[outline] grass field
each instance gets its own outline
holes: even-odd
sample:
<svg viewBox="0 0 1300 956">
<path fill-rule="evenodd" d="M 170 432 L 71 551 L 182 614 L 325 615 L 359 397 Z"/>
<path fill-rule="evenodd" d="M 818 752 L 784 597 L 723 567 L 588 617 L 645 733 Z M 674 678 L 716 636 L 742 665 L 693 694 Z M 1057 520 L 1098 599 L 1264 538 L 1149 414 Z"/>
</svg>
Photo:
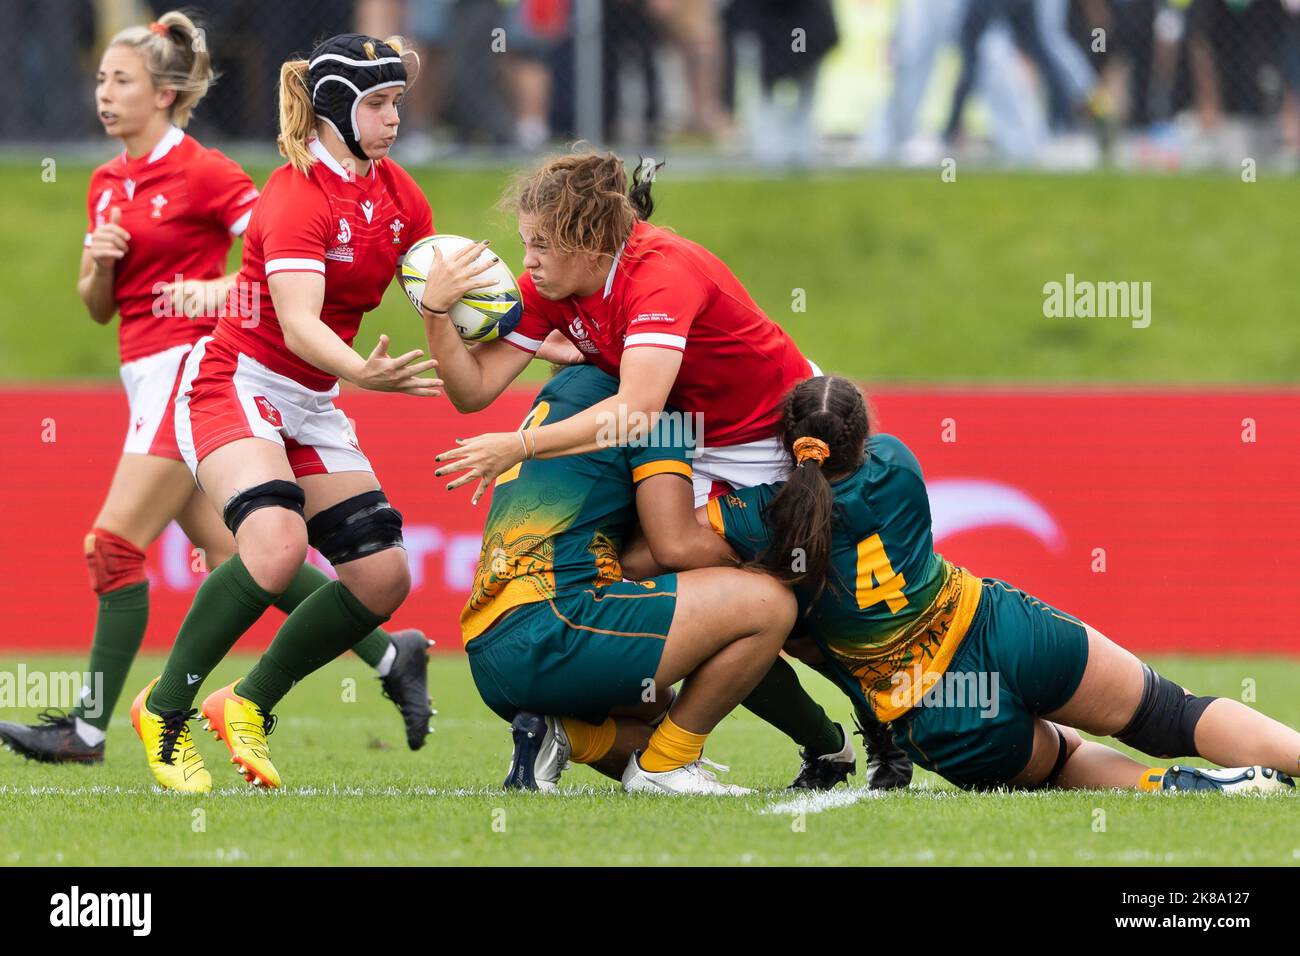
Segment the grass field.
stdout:
<svg viewBox="0 0 1300 956">
<path fill-rule="evenodd" d="M 825 368 L 867 381 L 1083 381 L 1244 383 L 1291 382 L 1300 363 L 1300 326 L 1291 321 L 1294 211 L 1300 204 L 1300 178 L 1244 183 L 1233 177 L 1052 176 L 961 173 L 955 183 L 941 183 L 937 173 L 870 172 L 768 180 L 692 176 L 669 165 L 656 188 L 661 207 L 654 220 L 707 245 L 731 265 L 761 305 Z M 43 183 L 36 162 L 0 167 L 5 216 L 0 217 L 0 257 L 6 318 L 0 325 L 0 381 L 116 377 L 115 330 L 92 325 L 75 293 L 89 167 L 61 163 L 55 183 Z M 441 231 L 492 238 L 496 249 L 516 266 L 522 256 L 511 219 L 494 210 L 508 171 L 417 171 Z M 1092 281 L 1150 281 L 1153 317 L 1149 328 L 1135 330 L 1126 319 L 1048 319 L 1042 315 L 1044 283 L 1064 281 L 1067 273 Z M 391 334 L 397 346 L 422 346 L 420 324 L 399 291 L 391 288 L 382 308 L 366 320 L 358 341 L 368 349 L 382 330 Z M 791 311 L 801 289 L 807 311 Z M 260 184 L 270 170 L 250 170 Z"/>
<path fill-rule="evenodd" d="M 965 794 L 922 771 L 910 791 L 873 797 L 843 788 L 817 798 L 779 792 L 798 767 L 794 746 L 742 710 L 726 720 L 710 739 L 707 754 L 733 768 L 727 779 L 765 791 L 747 798 L 664 798 L 622 794 L 615 783 L 581 766 L 565 774 L 560 794 L 505 794 L 498 789 L 509 755 L 509 729 L 477 700 L 463 657 L 435 656 L 430 671 L 438 728 L 422 752 L 406 751 L 396 713 L 364 666 L 354 660 L 334 663 L 299 686 L 279 708 L 280 723 L 270 741 L 287 789 L 279 792 L 253 791 L 228 768 L 226 748 L 193 725 L 217 787 L 210 796 L 186 797 L 155 791 L 122 701 L 110 730 L 107 762 L 100 767 L 42 766 L 0 752 L 0 865 L 163 865 L 642 864 L 961 865 L 1296 865 L 1300 860 L 1299 796 L 1227 798 L 1196 794 L 1070 793 Z M 1203 693 L 1239 694 L 1245 676 L 1257 680 L 1258 707 L 1293 725 L 1300 724 L 1300 663 L 1294 660 L 1165 658 L 1153 660 L 1161 671 Z M 822 679 L 801 668 L 803 680 L 838 720 L 848 720 L 847 703 Z M 29 669 L 76 670 L 85 666 L 80 657 L 23 659 Z M 250 657 L 224 663 L 204 686 L 218 687 L 246 670 Z M 162 666 L 160 657 L 138 661 L 127 698 Z M 356 679 L 356 702 L 342 703 L 343 681 Z M 19 661 L 0 657 L 0 670 L 13 670 Z"/>
</svg>

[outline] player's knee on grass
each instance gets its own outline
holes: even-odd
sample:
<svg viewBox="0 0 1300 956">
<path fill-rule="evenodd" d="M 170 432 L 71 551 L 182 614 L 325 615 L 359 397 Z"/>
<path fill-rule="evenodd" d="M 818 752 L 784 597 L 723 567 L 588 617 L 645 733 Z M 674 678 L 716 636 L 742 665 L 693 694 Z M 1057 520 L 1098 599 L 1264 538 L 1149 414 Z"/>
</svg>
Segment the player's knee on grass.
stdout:
<svg viewBox="0 0 1300 956">
<path fill-rule="evenodd" d="M 1058 751 L 1048 774 L 1041 784 L 1042 788 L 1051 788 L 1057 786 L 1063 770 L 1070 759 L 1083 743 L 1083 739 L 1076 729 L 1063 725 L 1052 723 L 1050 725 L 1056 733 L 1058 740 Z"/>
<path fill-rule="evenodd" d="M 1148 755 L 1162 758 L 1199 756 L 1195 741 L 1195 728 L 1206 709 L 1217 697 L 1192 695 L 1176 683 L 1159 675 L 1148 665 L 1143 663 L 1144 684 L 1142 696 L 1138 707 L 1129 723 L 1114 735 L 1116 739 Z"/>
<path fill-rule="evenodd" d="M 145 552 L 129 541 L 102 528 L 96 527 L 84 538 L 84 551 L 90 575 L 91 588 L 98 594 L 103 594 L 146 581 L 144 568 Z"/>
<path fill-rule="evenodd" d="M 1035 723 L 1031 757 L 1024 770 L 1008 783 L 1013 787 L 1028 789 L 1047 789 L 1055 786 L 1062 771 L 1069 759 L 1082 743 L 1082 739 L 1076 729 L 1038 718 Z"/>
</svg>

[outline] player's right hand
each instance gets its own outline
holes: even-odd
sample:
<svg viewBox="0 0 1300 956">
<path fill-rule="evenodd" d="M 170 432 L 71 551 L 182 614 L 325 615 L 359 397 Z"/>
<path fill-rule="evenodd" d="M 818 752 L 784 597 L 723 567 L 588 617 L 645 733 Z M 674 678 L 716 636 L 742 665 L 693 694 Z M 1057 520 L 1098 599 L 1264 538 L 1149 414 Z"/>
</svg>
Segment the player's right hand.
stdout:
<svg viewBox="0 0 1300 956">
<path fill-rule="evenodd" d="M 89 250 L 97 268 L 101 270 L 109 270 L 114 268 L 117 261 L 124 257 L 129 250 L 130 234 L 120 225 L 121 215 L 120 209 L 116 206 L 111 209 L 109 222 L 100 225 L 92 232 Z"/>
<path fill-rule="evenodd" d="M 411 395 L 434 397 L 441 395 L 442 380 L 418 377 L 423 373 L 437 367 L 437 360 L 416 361 L 425 353 L 418 349 L 393 358 L 388 353 L 388 335 L 381 335 L 378 342 L 360 370 L 351 379 L 356 385 L 370 390 L 390 392 L 400 392 Z"/>
<path fill-rule="evenodd" d="M 481 263 L 477 261 L 480 255 L 487 250 L 490 240 L 469 245 L 445 259 L 435 244 L 421 303 L 426 310 L 444 314 L 468 292 L 494 285 L 494 280 L 479 277 L 500 258 L 493 256 L 485 257 Z"/>
</svg>

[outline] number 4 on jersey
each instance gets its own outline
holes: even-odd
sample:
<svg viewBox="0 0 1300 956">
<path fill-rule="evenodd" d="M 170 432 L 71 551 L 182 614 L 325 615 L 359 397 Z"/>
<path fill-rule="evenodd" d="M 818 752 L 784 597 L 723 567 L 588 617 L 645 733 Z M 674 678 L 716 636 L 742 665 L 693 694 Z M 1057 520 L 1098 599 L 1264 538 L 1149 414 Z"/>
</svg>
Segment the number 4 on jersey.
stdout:
<svg viewBox="0 0 1300 956">
<path fill-rule="evenodd" d="M 892 613 L 897 613 L 909 603 L 902 590 L 907 586 L 904 576 L 894 571 L 886 554 L 880 535 L 875 534 L 859 542 L 857 553 L 856 598 L 859 609 L 865 609 L 884 600 Z"/>
</svg>

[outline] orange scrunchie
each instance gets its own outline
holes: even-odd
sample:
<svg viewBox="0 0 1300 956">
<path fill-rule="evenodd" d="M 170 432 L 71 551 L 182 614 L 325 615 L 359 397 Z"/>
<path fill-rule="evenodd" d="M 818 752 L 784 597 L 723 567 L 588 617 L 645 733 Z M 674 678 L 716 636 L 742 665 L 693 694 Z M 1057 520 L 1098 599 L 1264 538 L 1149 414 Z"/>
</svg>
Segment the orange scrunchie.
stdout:
<svg viewBox="0 0 1300 956">
<path fill-rule="evenodd" d="M 158 22 L 153 22 L 149 24 L 149 29 L 156 34 L 163 37 L 167 37 L 170 31 L 168 27 Z"/>
<path fill-rule="evenodd" d="M 813 460 L 819 465 L 829 457 L 830 453 L 829 446 L 822 440 L 812 437 L 805 436 L 797 439 L 793 444 L 793 450 L 797 464 L 801 465 L 808 460 Z"/>
</svg>

